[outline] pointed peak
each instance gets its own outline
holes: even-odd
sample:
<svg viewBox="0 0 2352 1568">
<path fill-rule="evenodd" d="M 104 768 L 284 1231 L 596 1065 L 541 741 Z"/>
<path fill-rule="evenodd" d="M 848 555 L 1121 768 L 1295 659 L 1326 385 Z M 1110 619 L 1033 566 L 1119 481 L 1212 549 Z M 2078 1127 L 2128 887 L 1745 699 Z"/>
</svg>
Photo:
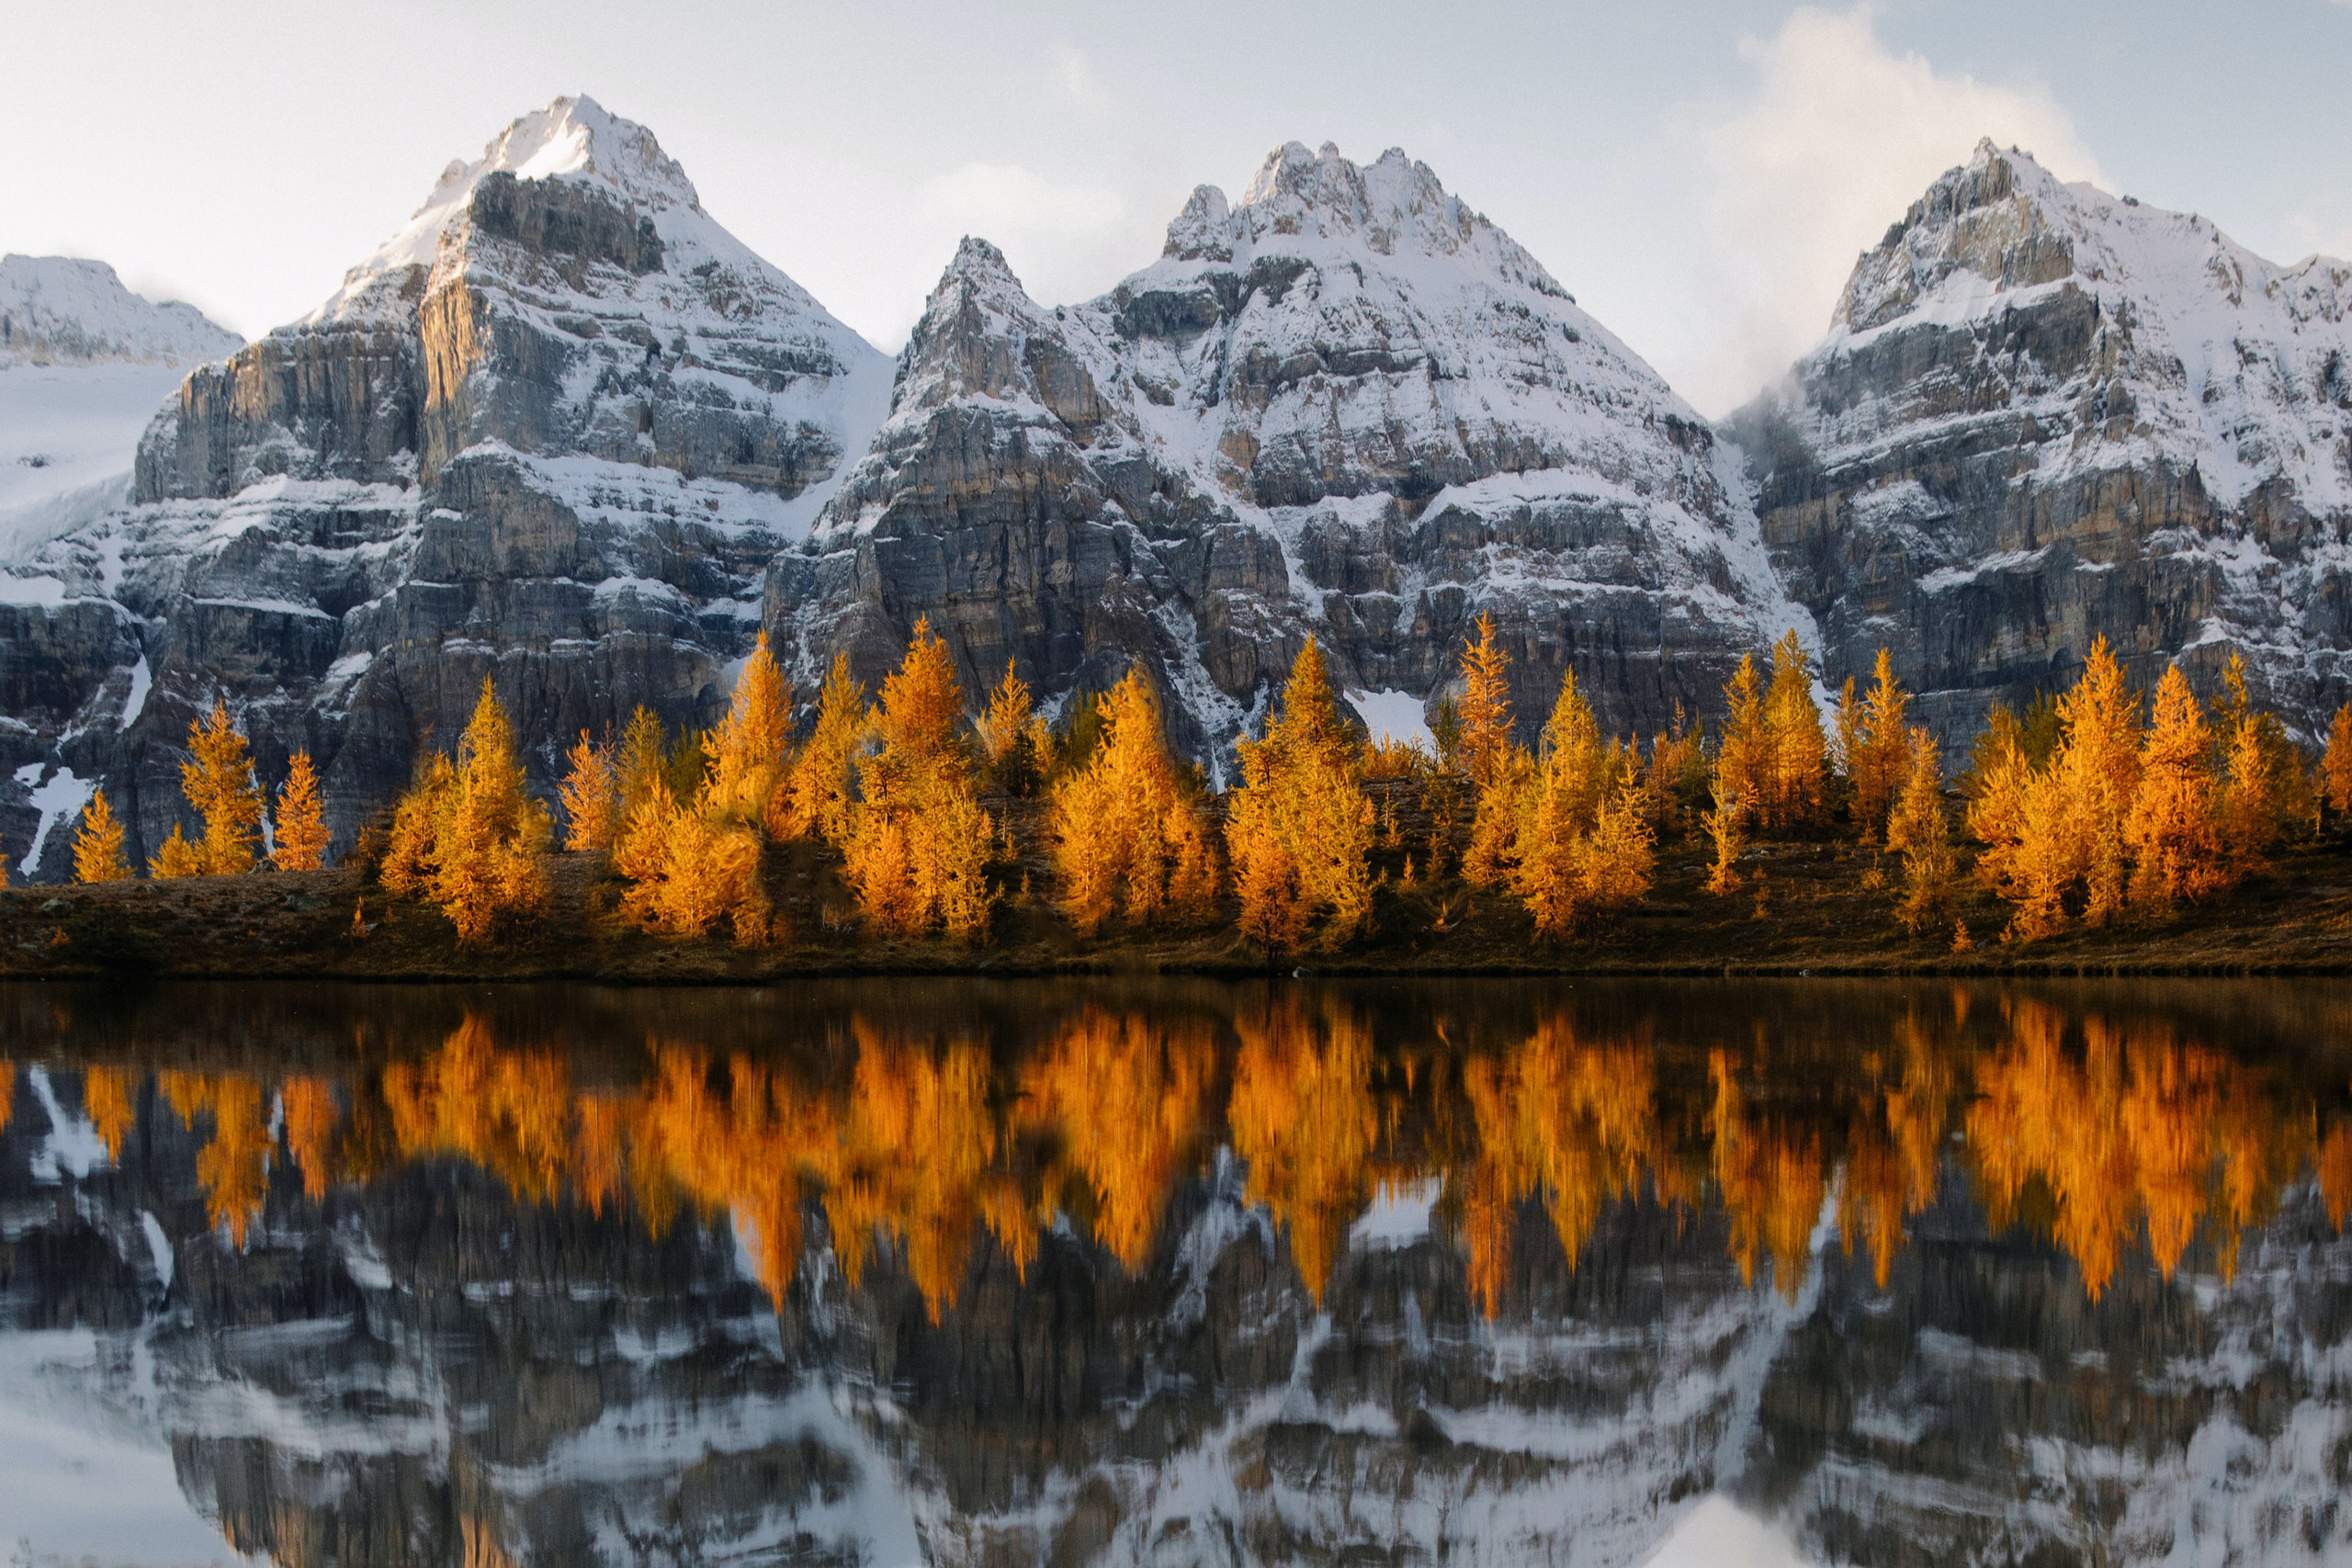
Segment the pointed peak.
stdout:
<svg viewBox="0 0 2352 1568">
<path fill-rule="evenodd" d="M 699 208 L 697 194 L 683 170 L 645 127 L 612 114 L 585 95 L 557 98 L 545 107 L 519 117 L 486 145 L 481 158 L 470 164 L 452 160 L 419 216 L 469 189 L 491 173 L 508 172 L 519 179 L 565 178 L 601 184 L 627 202 L 655 211 L 676 206 Z"/>
<path fill-rule="evenodd" d="M 1968 162 L 1945 170 L 1857 263 L 1833 314 L 1833 330 L 1865 331 L 1902 315 L 1954 272 L 1970 272 L 2006 288 L 2050 283 L 2075 271 L 2077 238 L 2074 199 L 2065 186 L 2028 153 L 2014 145 L 2005 150 L 1985 136 L 1978 141 Z"/>
<path fill-rule="evenodd" d="M 1193 189 L 1181 212 L 1170 222 L 1162 253 L 1164 256 L 1231 262 L 1230 207 L 1221 187 L 1204 184 Z"/>
<path fill-rule="evenodd" d="M 956 253 L 943 275 L 942 285 L 955 278 L 983 276 L 1008 280 L 1018 289 L 1021 286 L 1002 252 L 989 241 L 967 234 L 961 239 Z"/>
<path fill-rule="evenodd" d="M 560 96 L 543 108 L 520 116 L 489 141 L 479 160 L 447 164 L 427 197 L 404 227 L 346 276 L 343 287 L 305 321 L 313 321 L 385 308 L 375 285 L 389 281 L 400 288 L 413 269 L 434 266 L 442 237 L 468 211 L 476 189 L 495 174 L 523 181 L 559 180 L 593 186 L 625 209 L 648 216 L 681 209 L 702 214 L 697 193 L 683 170 L 645 127 L 612 114 L 591 97 Z"/>
</svg>

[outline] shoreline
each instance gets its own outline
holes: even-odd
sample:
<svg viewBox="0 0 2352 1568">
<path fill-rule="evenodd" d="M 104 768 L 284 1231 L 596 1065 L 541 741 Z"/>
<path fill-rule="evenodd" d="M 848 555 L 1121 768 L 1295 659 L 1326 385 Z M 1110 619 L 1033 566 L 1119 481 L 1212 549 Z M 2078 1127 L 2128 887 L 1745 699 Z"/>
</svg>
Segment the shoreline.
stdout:
<svg viewBox="0 0 2352 1568">
<path fill-rule="evenodd" d="M 866 942 L 844 917 L 848 904 L 828 856 L 810 844 L 776 846 L 763 868 L 787 934 L 777 945 L 744 951 L 725 939 L 675 939 L 644 932 L 619 909 L 620 886 L 594 854 L 549 856 L 550 906 L 507 942 L 467 949 L 437 908 L 390 898 L 357 869 L 15 888 L 0 893 L 0 979 L 121 979 L 449 984 L 554 982 L 611 986 L 766 986 L 787 980 L 939 977 L 1048 979 L 1153 975 L 1233 980 L 1303 976 L 1315 978 L 2056 978 L 2304 976 L 2352 976 L 2352 842 L 2332 836 L 2301 846 L 2224 902 L 2013 947 L 1997 940 L 2006 908 L 1972 885 L 1958 912 L 1978 936 L 1972 950 L 1951 952 L 1948 938 L 1909 940 L 1894 922 L 1890 895 L 1866 886 L 1870 852 L 1832 840 L 1758 845 L 1751 887 L 1722 898 L 1704 894 L 1695 852 L 1670 846 L 1650 897 L 1604 928 L 1562 944 L 1537 940 L 1526 914 L 1509 899 L 1453 884 L 1382 886 L 1372 931 L 1346 949 L 1268 959 L 1227 928 L 1080 939 L 1043 899 L 1005 898 L 989 944 Z M 354 933 L 354 908 L 363 909 L 367 933 Z"/>
</svg>

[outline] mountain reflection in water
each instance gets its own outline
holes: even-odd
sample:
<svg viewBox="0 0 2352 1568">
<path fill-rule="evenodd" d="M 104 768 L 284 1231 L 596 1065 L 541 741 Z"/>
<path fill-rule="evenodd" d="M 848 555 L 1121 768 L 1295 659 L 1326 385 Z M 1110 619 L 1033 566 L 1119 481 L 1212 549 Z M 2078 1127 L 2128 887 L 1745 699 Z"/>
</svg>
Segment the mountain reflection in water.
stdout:
<svg viewBox="0 0 2352 1568">
<path fill-rule="evenodd" d="M 2352 1561 L 2352 988 L 2324 983 L 1262 984 L 866 981 L 751 992 L 289 987 L 0 990 L 0 1342 L 71 1328 L 97 1337 L 73 1393 L 99 1424 L 135 1409 L 162 1430 L 183 1494 L 235 1547 L 287 1564 L 816 1562 L 1640 1562 L 1711 1493 L 1775 1519 L 1811 1559 L 1878 1563 Z"/>
</svg>

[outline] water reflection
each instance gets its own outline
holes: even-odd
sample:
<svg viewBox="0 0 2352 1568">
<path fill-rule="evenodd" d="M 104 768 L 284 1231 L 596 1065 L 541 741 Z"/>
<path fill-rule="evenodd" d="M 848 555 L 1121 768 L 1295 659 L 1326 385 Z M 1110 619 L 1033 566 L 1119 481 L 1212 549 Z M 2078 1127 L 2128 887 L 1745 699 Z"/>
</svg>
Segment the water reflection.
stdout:
<svg viewBox="0 0 2352 1568">
<path fill-rule="evenodd" d="M 1351 1556 L 1637 1562 L 1710 1491 L 1771 1511 L 1813 1555 L 1849 1561 L 2153 1561 L 2190 1546 L 2272 1562 L 2352 1555 L 2352 989 L 2312 984 L 2071 987 L 888 983 L 748 993 L 187 988 L 130 997 L 51 987 L 0 992 L 0 1336 L 85 1326 L 136 1346 L 144 1371 L 89 1377 L 91 1408 L 153 1407 L 186 1494 L 235 1547 L 288 1563 L 769 1561 L 1244 1562 Z"/>
</svg>

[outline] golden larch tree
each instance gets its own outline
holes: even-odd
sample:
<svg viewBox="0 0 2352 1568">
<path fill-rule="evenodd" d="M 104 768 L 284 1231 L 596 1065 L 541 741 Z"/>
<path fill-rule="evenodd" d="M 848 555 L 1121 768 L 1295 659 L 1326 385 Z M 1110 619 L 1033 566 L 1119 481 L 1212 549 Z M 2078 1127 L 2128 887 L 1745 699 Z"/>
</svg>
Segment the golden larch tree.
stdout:
<svg viewBox="0 0 2352 1568">
<path fill-rule="evenodd" d="M 919 619 L 901 665 L 887 680 L 867 726 L 881 746 L 858 759 L 859 797 L 852 811 L 844 851 L 845 871 L 866 920 L 887 935 L 913 938 L 937 929 L 967 942 L 985 939 L 991 897 L 985 874 L 995 826 L 978 804 L 957 727 L 963 716 L 961 692 L 948 649 L 924 619 Z"/>
<path fill-rule="evenodd" d="M 794 759 L 783 788 L 772 799 L 766 823 L 773 838 L 818 837 L 839 847 L 846 844 L 856 801 L 856 762 L 869 742 L 870 722 L 865 689 L 852 675 L 846 654 L 837 655 L 820 690 L 818 715 L 813 730 Z"/>
<path fill-rule="evenodd" d="M 1215 896 L 1218 872 L 1206 828 L 1182 786 L 1176 762 L 1166 743 L 1159 702 L 1140 669 L 1133 669 L 1112 691 L 1097 699 L 1103 738 L 1085 765 L 1062 778 L 1053 789 L 1048 830 L 1062 910 L 1082 932 L 1091 936 L 1117 909 L 1131 928 L 1143 929 L 1169 918 L 1193 921 L 1206 917 Z"/>
<path fill-rule="evenodd" d="M 323 807 L 312 761 L 307 750 L 298 750 L 291 755 L 288 777 L 278 794 L 271 854 L 273 862 L 280 871 L 317 870 L 323 866 L 330 836 L 323 819 Z"/>
<path fill-rule="evenodd" d="M 703 805 L 705 813 L 741 822 L 758 822 L 772 790 L 783 774 L 789 739 L 791 692 L 762 631 L 737 680 L 728 716 L 702 739 L 707 765 Z"/>
<path fill-rule="evenodd" d="M 1336 710 L 1324 656 L 1311 636 L 1294 664 L 1277 715 L 1261 739 L 1239 742 L 1244 782 L 1230 798 L 1226 835 L 1244 935 L 1271 953 L 1295 949 L 1315 926 L 1323 943 L 1337 944 L 1355 935 L 1369 919 L 1373 899 L 1368 857 L 1374 830 L 1374 807 L 1358 784 L 1359 749 Z"/>
<path fill-rule="evenodd" d="M 1547 937 L 1561 938 L 1589 914 L 1627 906 L 1647 891 L 1654 865 L 1653 834 L 1636 786 L 1630 750 L 1605 742 L 1570 670 L 1566 673 L 1544 738 L 1544 756 L 1519 791 L 1511 844 L 1507 852 L 1509 884 Z"/>
<path fill-rule="evenodd" d="M 82 825 L 74 844 L 74 858 L 77 881 L 87 884 L 130 879 L 133 873 L 124 857 L 124 830 L 101 789 L 96 791 L 83 813 Z"/>
<path fill-rule="evenodd" d="M 1890 652 L 1883 648 L 1878 652 L 1871 688 L 1860 704 L 1854 735 L 1848 741 L 1847 773 L 1853 788 L 1852 810 L 1857 828 L 1866 843 L 1878 838 L 1898 795 L 1905 786 L 1916 763 L 1914 740 L 1907 721 L 1909 696 L 1894 676 Z"/>
<path fill-rule="evenodd" d="M 2157 908 L 2177 899 L 2199 899 L 2220 888 L 2225 877 L 2212 733 L 2179 665 L 2167 668 L 2155 691 L 2151 723 L 2143 742 L 2141 777 L 2126 826 L 2126 840 L 2136 860 L 2130 888 L 2137 902 Z"/>
<path fill-rule="evenodd" d="M 2006 938 L 2028 941 L 2053 933 L 2066 923 L 2065 901 L 2079 892 L 2086 919 L 2100 925 L 2122 911 L 2129 880 L 2128 818 L 2140 783 L 2142 736 L 2138 699 L 2104 637 L 2095 639 L 2082 675 L 2055 705 L 2059 738 L 2047 763 L 2034 763 L 2026 726 L 1997 724 L 1979 748 L 1982 763 L 1969 816 L 1971 832 L 1985 845 L 1978 859 L 1978 874 L 1994 891 L 2017 905 Z"/>
<path fill-rule="evenodd" d="M 1513 766 L 1516 748 L 1508 679 L 1509 657 L 1496 641 L 1490 617 L 1482 613 L 1476 623 L 1477 637 L 1465 640 L 1461 665 L 1464 689 L 1455 706 L 1458 765 L 1476 789 L 1482 792 L 1503 781 Z"/>
<path fill-rule="evenodd" d="M 991 783 L 1000 792 L 1019 796 L 1030 794 L 1040 781 L 1045 762 L 1043 724 L 1035 712 L 1033 694 L 1026 682 L 1019 679 L 1014 661 L 1008 659 L 1003 677 L 990 695 L 987 708 L 976 725 L 976 734 Z"/>
<path fill-rule="evenodd" d="M 2321 766 L 2321 774 L 2328 806 L 2340 816 L 2352 812 L 2352 703 L 2340 706 L 2333 719 Z"/>
<path fill-rule="evenodd" d="M 2233 651 L 2224 671 L 2222 691 L 2215 705 L 2227 783 L 2221 818 L 2231 883 L 2262 871 L 2271 852 L 2294 824 L 2316 818 L 2319 808 L 2301 755 L 2275 715 L 2257 710 L 2247 689 L 2244 653 Z"/>
<path fill-rule="evenodd" d="M 1885 825 L 1886 848 L 1901 860 L 1903 888 L 1897 901 L 1897 914 L 1906 931 L 1916 935 L 1924 928 L 1939 923 L 1950 914 L 1958 863 L 1945 804 L 1939 750 L 1929 730 L 1916 727 L 1907 732 L 1909 764 Z"/>
<path fill-rule="evenodd" d="M 181 825 L 175 823 L 169 835 L 150 862 L 151 875 L 159 880 L 182 878 L 208 874 L 208 864 L 201 847 L 187 839 Z"/>
<path fill-rule="evenodd" d="M 252 870 L 264 808 L 260 788 L 254 778 L 245 738 L 235 729 L 222 700 L 218 698 L 207 719 L 191 723 L 188 742 L 190 759 L 180 767 L 184 795 L 203 822 L 203 837 L 198 847 L 204 874 L 233 874 Z"/>
<path fill-rule="evenodd" d="M 1773 779 L 1770 735 L 1763 679 L 1753 655 L 1745 655 L 1724 689 L 1726 710 L 1716 751 L 1714 790 L 1717 810 L 1723 810 L 1727 800 L 1747 820 L 1766 821 Z"/>
<path fill-rule="evenodd" d="M 1826 779 L 1827 739 L 1813 693 L 1812 661 L 1792 626 L 1773 648 L 1773 673 L 1765 702 L 1767 778 L 1764 818 L 1772 826 L 1800 826 L 1818 821 L 1823 807 Z"/>
<path fill-rule="evenodd" d="M 612 747 L 594 742 L 584 728 L 567 755 L 567 771 L 560 788 L 560 804 L 565 825 L 564 848 L 575 852 L 605 851 L 612 847 L 617 825 L 616 775 Z"/>
<path fill-rule="evenodd" d="M 478 944 L 546 905 L 547 885 L 540 859 L 549 840 L 550 826 L 546 810 L 527 797 L 514 730 L 487 675 L 455 761 L 435 752 L 397 807 L 381 878 L 394 894 L 424 890 L 449 916 L 462 942 Z"/>
</svg>

